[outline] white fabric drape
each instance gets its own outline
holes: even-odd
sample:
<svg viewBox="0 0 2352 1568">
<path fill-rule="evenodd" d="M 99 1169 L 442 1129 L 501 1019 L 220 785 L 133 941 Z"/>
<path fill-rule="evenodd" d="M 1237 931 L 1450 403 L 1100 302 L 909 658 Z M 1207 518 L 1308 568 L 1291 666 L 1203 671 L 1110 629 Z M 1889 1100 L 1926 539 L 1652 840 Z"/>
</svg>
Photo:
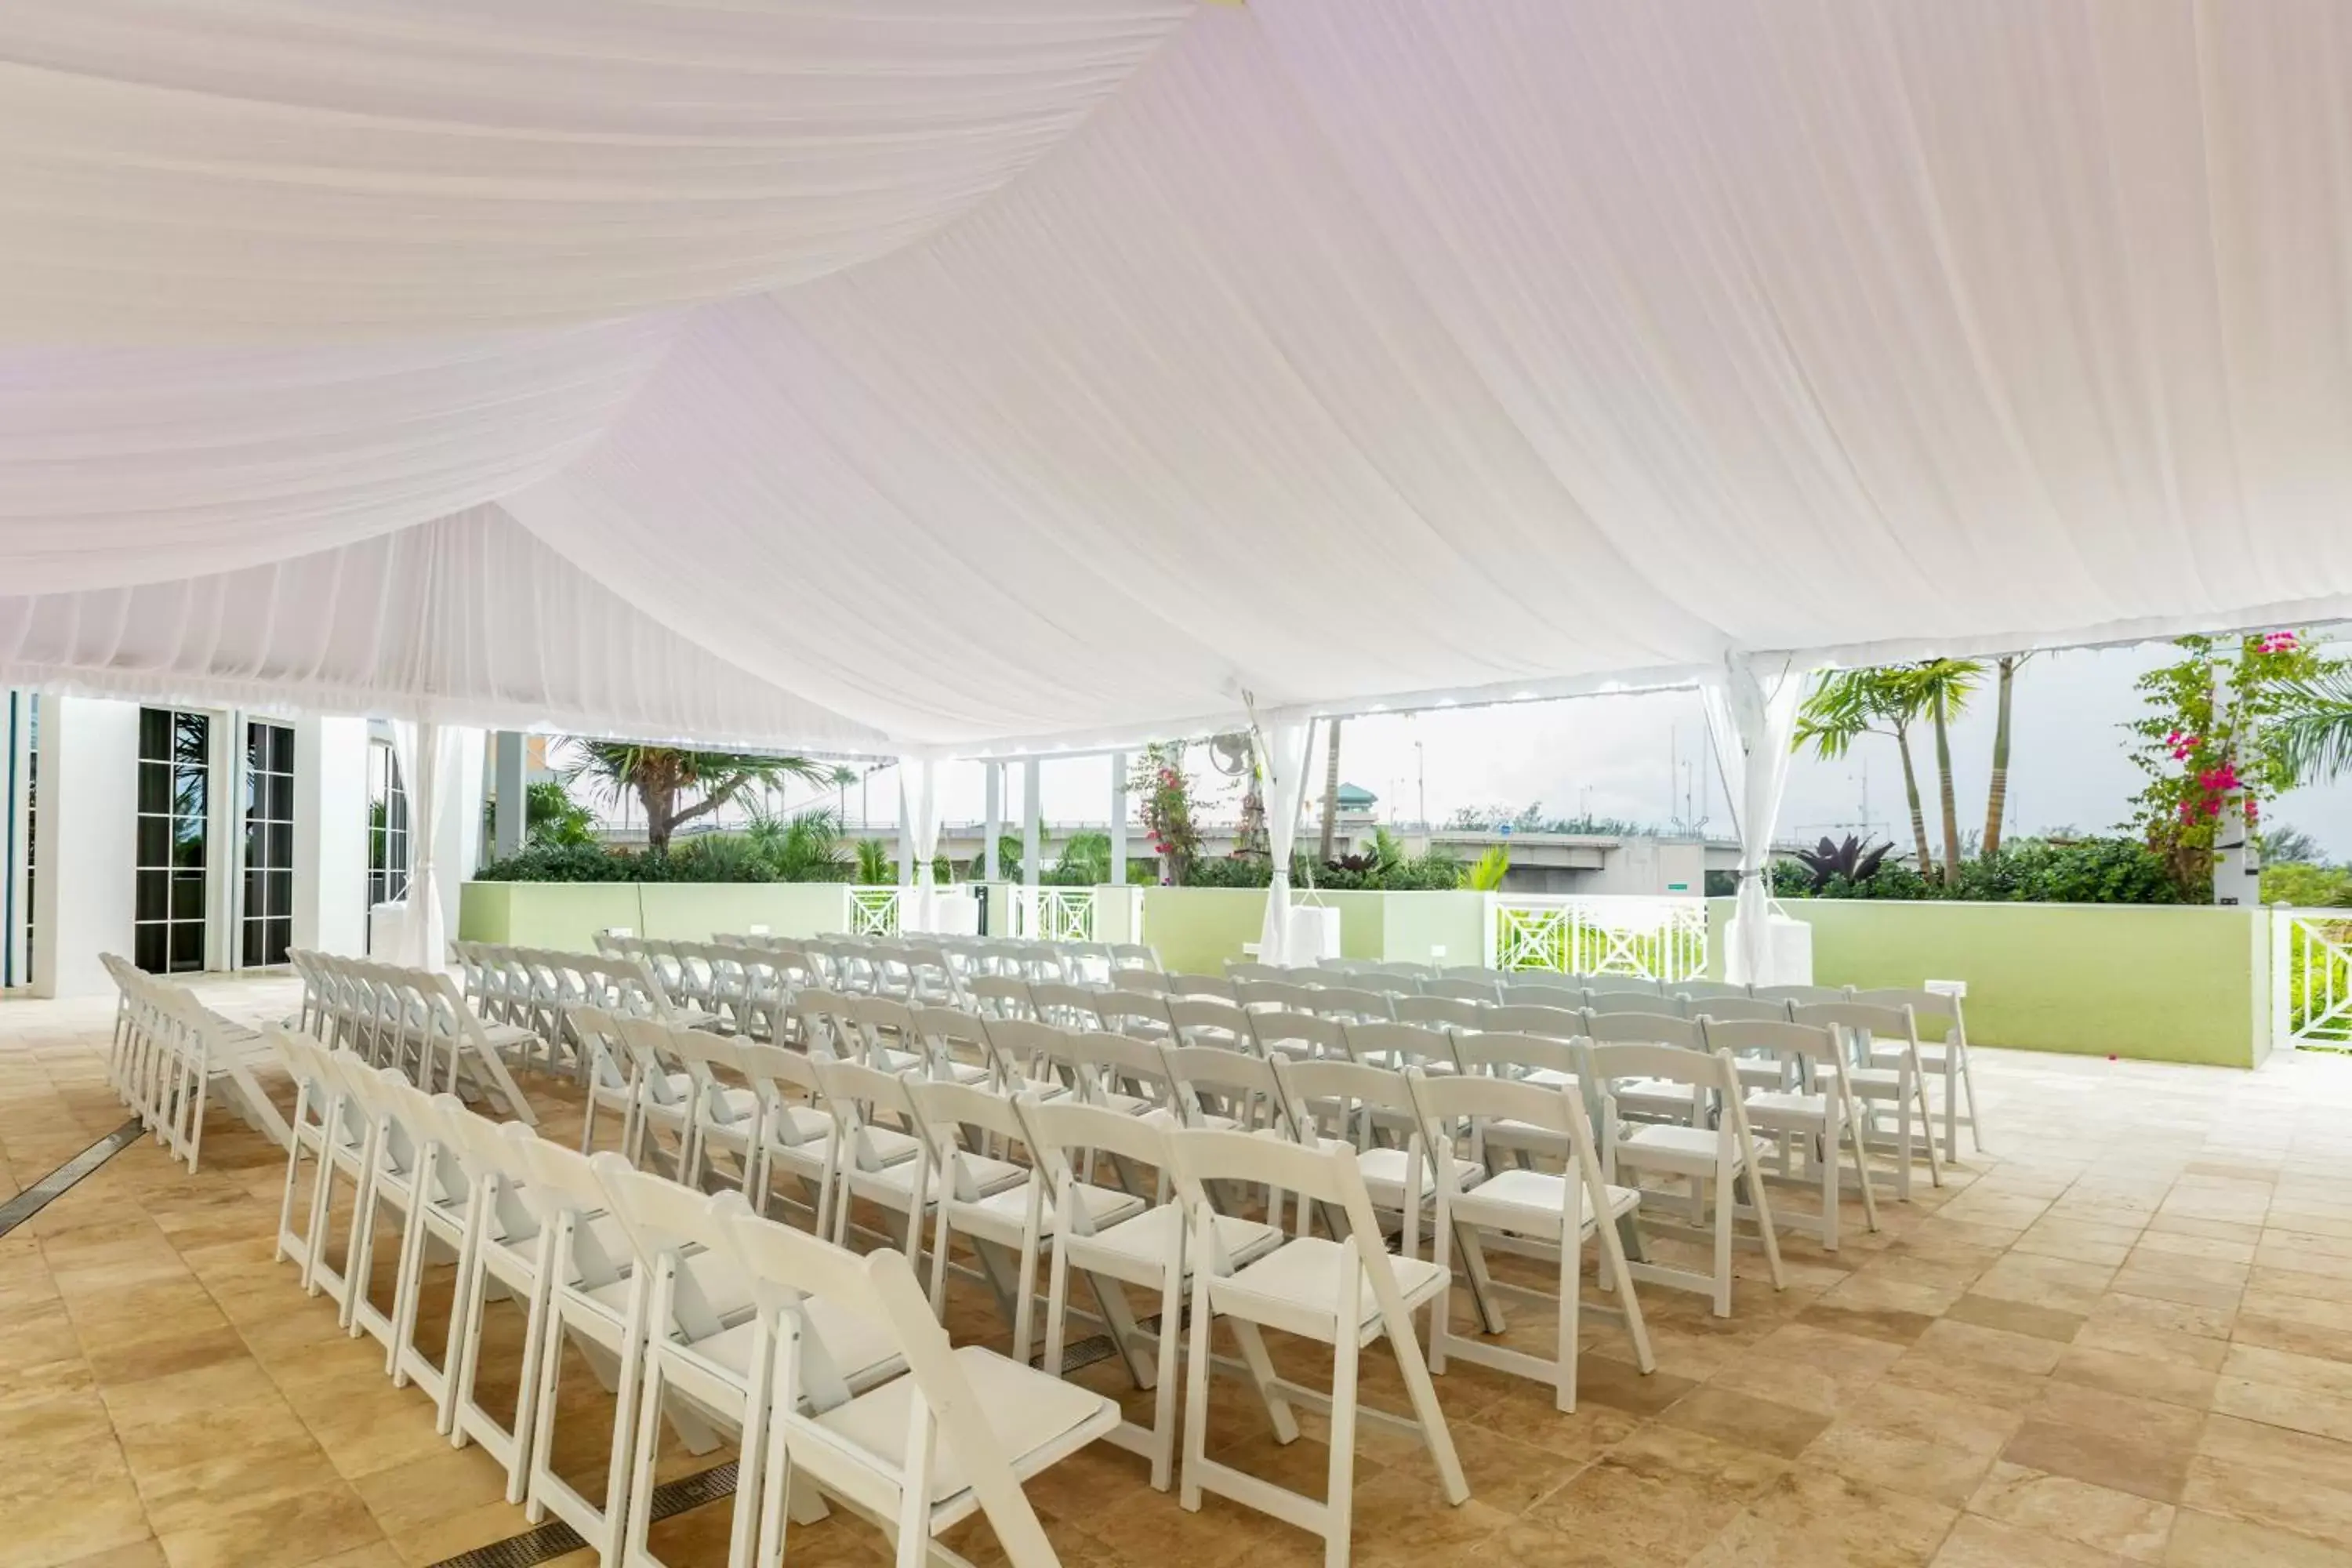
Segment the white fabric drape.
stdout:
<svg viewBox="0 0 2352 1568">
<path fill-rule="evenodd" d="M 917 758 L 901 758 L 901 789 L 908 791 L 910 820 L 916 860 L 916 881 L 919 886 L 929 886 L 934 880 L 933 872 L 940 826 L 940 805 L 937 776 L 940 763 L 929 755 Z"/>
<path fill-rule="evenodd" d="M 392 726 L 394 755 L 407 790 L 409 813 L 409 875 L 404 910 L 392 963 L 438 970 L 446 966 L 450 914 L 457 885 L 473 871 L 471 863 L 461 863 L 463 845 L 474 836 L 462 831 L 469 803 L 478 804 L 483 739 L 480 730 L 432 722 L 397 721 Z"/>
<path fill-rule="evenodd" d="M 1738 940 L 1727 948 L 1725 978 L 1734 984 L 1775 984 L 1769 927 L 1771 899 L 1769 881 L 1771 842 L 1790 768 L 1798 712 L 1810 680 L 1810 673 L 1782 664 L 1760 671 L 1755 660 L 1734 658 L 1700 686 L 1711 740 L 1735 793 L 1740 861 L 1736 912 Z"/>
<path fill-rule="evenodd" d="M 1305 787 L 1307 755 L 1313 725 L 1305 720 L 1273 722 L 1255 732 L 1272 866 L 1270 889 L 1260 935 L 1259 962 L 1269 963 L 1287 963 L 1290 908 L 1290 862 Z"/>
<path fill-rule="evenodd" d="M 1607 0 L 974 1 L 972 5 L 499 0 L 466 12 L 362 0 L 296 21 L 262 0 L 93 0 L 30 9 L 0 45 L 0 627 L 10 679 L 709 739 L 869 751 L 1100 744 L 1239 727 L 1248 690 L 1267 716 L 1699 681 L 1731 654 L 1809 667 L 2352 617 L 2352 360 L 2326 323 L 2352 319 L 2352 225 L 2340 222 L 2352 37 L 2326 6 L 1758 0 L 1631 8 Z M 548 584 L 443 574 L 355 609 L 368 563 L 445 558 L 449 519 L 489 504 L 531 534 Z M 888 577 L 887 618 L 840 585 Z M 273 588 L 274 563 L 339 595 Z"/>
<path fill-rule="evenodd" d="M 0 593 L 26 594 L 174 580 L 305 554 L 443 517 L 530 486 L 578 457 L 627 404 L 670 342 L 675 322 L 660 318 L 539 333 L 314 349 L 0 349 Z"/>
<path fill-rule="evenodd" d="M 112 341 L 319 340 L 603 319 L 791 283 L 877 255 L 935 229 L 1013 177 L 1067 134 L 1190 11 L 1181 0 L 489 0 L 467 6 L 362 0 L 295 8 L 264 0 L 79 0 L 11 11 L 0 51 L 0 335 Z"/>
<path fill-rule="evenodd" d="M 263 708 L 286 706 L 522 729 L 855 751 L 877 750 L 884 737 L 749 676 L 635 610 L 494 508 L 315 554 L 231 573 L 118 590 L 0 598 L 0 684 Z"/>
</svg>

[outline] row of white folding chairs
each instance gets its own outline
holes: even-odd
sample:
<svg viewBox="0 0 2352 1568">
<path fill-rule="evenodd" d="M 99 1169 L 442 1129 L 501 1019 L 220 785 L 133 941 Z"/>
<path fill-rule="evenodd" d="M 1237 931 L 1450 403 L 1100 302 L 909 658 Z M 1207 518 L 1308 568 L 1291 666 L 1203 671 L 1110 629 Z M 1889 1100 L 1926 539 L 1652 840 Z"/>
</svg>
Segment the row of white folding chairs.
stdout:
<svg viewBox="0 0 2352 1568">
<path fill-rule="evenodd" d="M 1592 1006 L 1554 1006 L 1580 994 L 1554 988 L 1541 1004 L 1475 1004 L 1449 998 L 1389 998 L 1334 986 L 1316 990 L 1241 983 L 1255 1005 L 1244 1006 L 1213 998 L 1022 983 L 1006 977 L 983 977 L 970 985 L 975 1008 L 985 1016 L 1032 1019 L 1068 1029 L 1098 1029 L 1174 1041 L 1212 1043 L 1263 1055 L 1343 1056 L 1349 1027 L 1391 1022 L 1443 1030 L 1469 1029 L 1702 1047 L 1699 1031 L 1666 999 L 1623 994 L 1585 998 Z M 1832 1029 L 1849 1049 L 1838 1059 L 1835 1088 L 1856 1101 L 1853 1137 L 1880 1142 L 1894 1158 L 1894 1196 L 1908 1201 L 1914 1160 L 1924 1157 L 1933 1183 L 1943 1183 L 1910 994 L 1881 992 L 1869 1001 L 1831 991 L 1838 1000 L 1808 1004 L 1731 996 L 1686 1003 L 1696 1018 L 1715 1022 L 1801 1023 Z M 1769 1056 L 1748 1070 L 1751 1089 L 1804 1094 L 1814 1106 L 1832 1086 L 1813 1083 L 1802 1064 Z M 1867 1209 L 1875 1206 L 1867 1162 L 1857 1153 L 1857 1175 Z M 1827 1244 L 1835 1246 L 1835 1213 L 1825 1217 Z M 896 1068 L 914 1059 L 910 1051 L 890 1065 Z M 880 1026 L 893 1034 L 905 1030 L 902 1023 Z M 1822 1151 L 1825 1160 L 1835 1153 L 1834 1138 Z"/>
<path fill-rule="evenodd" d="M 551 1071 L 566 1065 L 578 1071 L 577 1040 L 566 1019 L 570 1009 L 579 1006 L 616 1007 L 674 1020 L 693 1027 L 722 1024 L 722 1014 L 674 998 L 652 965 L 636 957 L 477 942 L 452 942 L 452 953 L 464 976 L 466 997 L 487 1023 L 505 1026 L 509 1050 L 527 1063 Z"/>
<path fill-rule="evenodd" d="M 1342 1258 L 1346 1237 L 1379 1236 L 1376 1207 L 1405 1215 L 1405 1257 L 1388 1259 L 1400 1299 L 1358 1325 L 1365 1342 L 1388 1332 L 1412 1361 L 1409 1311 L 1444 1299 L 1451 1250 L 1459 1243 L 1491 1331 L 1504 1329 L 1477 1230 L 1507 1232 L 1507 1247 L 1549 1237 L 1559 1268 L 1558 1353 L 1540 1359 L 1453 1333 L 1449 1303 L 1433 1314 L 1431 1356 L 1475 1360 L 1550 1384 L 1562 1408 L 1573 1408 L 1578 1311 L 1575 1280 L 1582 1240 L 1593 1239 L 1643 1366 L 1653 1364 L 1612 1222 L 1632 1212 L 1639 1194 L 1606 1187 L 1575 1087 L 1258 1058 L 916 1009 L 904 1025 L 967 1032 L 996 1062 L 991 1083 L 925 1076 L 924 1063 L 895 1074 L 862 1061 L 799 1053 L 619 1018 L 610 1026 L 632 1050 L 685 1066 L 695 1081 L 698 1147 L 732 1149 L 755 1205 L 765 1204 L 779 1171 L 803 1182 L 815 1225 L 845 1237 L 853 1198 L 883 1210 L 910 1262 L 919 1264 L 928 1228 L 934 1309 L 941 1307 L 951 1242 L 960 1237 L 980 1252 L 1009 1309 L 1016 1359 L 1032 1346 L 1038 1269 L 1050 1270 L 1044 1329 L 1047 1370 L 1060 1368 L 1073 1270 L 1088 1276 L 1114 1342 L 1139 1386 L 1157 1391 L 1151 1425 L 1123 1425 L 1117 1439 L 1152 1459 L 1154 1486 L 1168 1487 L 1175 1450 L 1176 1342 L 1151 1331 L 1125 1298 L 1129 1288 L 1159 1293 L 1157 1322 L 1180 1323 L 1188 1273 L 1195 1309 L 1190 1431 L 1202 1429 L 1210 1316 L 1242 1311 L 1246 1367 L 1281 1436 L 1291 1436 L 1290 1403 L 1329 1408 L 1324 1396 L 1277 1383 L 1253 1338 L 1257 1322 L 1337 1342 L 1331 1299 L 1363 1305 L 1362 1258 Z M 1325 1534 L 1344 1560 L 1352 1445 L 1337 1436 L 1326 1506 L 1284 1496 L 1186 1449 L 1187 1503 L 1204 1484 Z M 1185 1173 L 1193 1133 L 1241 1128 L 1282 1131 L 1321 1167 L 1311 1182 L 1215 1160 Z M 1569 1155 L 1566 1174 L 1512 1170 L 1486 1184 L 1482 1164 L 1452 1158 L 1453 1125 L 1492 1122 Z M 1301 1209 L 1344 1216 L 1332 1239 L 1286 1237 L 1278 1224 L 1214 1211 L 1209 1190 L 1261 1183 L 1301 1194 Z M 1096 1155 L 1174 1175 L 1177 1205 L 1092 1181 Z M 1560 1042 L 1487 1040 L 1493 1059 L 1566 1059 Z M 1365 1114 L 1378 1110 L 1412 1128 L 1403 1149 L 1367 1147 Z M 1420 1262 L 1414 1237 L 1433 1205 L 1434 1261 Z M 1438 1461 L 1451 1489 L 1460 1483 L 1448 1445 Z M 1194 1275 L 1186 1235 L 1213 1267 Z M 1239 1138 L 1226 1153 L 1266 1147 L 1260 1138 Z M 1334 1433 L 1350 1429 L 1355 1413 L 1334 1411 Z M 1031 1152 L 1026 1166 L 1002 1156 L 1016 1144 Z M 1251 1268 L 1277 1248 L 1291 1248 L 1280 1263 Z M 704 1178 L 692 1154 L 682 1164 L 689 1181 Z M 1342 1101 L 1318 1127 L 1314 1108 Z"/>
<path fill-rule="evenodd" d="M 216 1099 L 257 1131 L 282 1146 L 289 1137 L 284 1119 L 251 1073 L 251 1063 L 260 1047 L 258 1034 L 206 1008 L 183 985 L 149 975 L 121 956 L 103 952 L 100 959 L 119 989 L 118 1009 L 107 1059 L 109 1085 L 169 1154 L 194 1173 L 198 1167 L 207 1104 Z"/>
<path fill-rule="evenodd" d="M 708 941 L 645 938 L 607 930 L 595 937 L 599 951 L 609 956 L 636 960 L 653 973 L 663 999 L 691 1026 L 716 1027 L 771 1038 L 789 1013 L 791 996 L 803 986 L 821 983 L 822 967 L 802 946 L 752 947 L 737 939 L 715 935 Z"/>
<path fill-rule="evenodd" d="M 508 1055 L 524 1056 L 536 1037 L 522 1026 L 488 1021 L 471 1008 L 457 984 L 446 973 L 295 948 L 288 957 L 305 986 L 296 1025 L 381 1067 L 394 1067 L 424 1089 L 486 1096 L 502 1111 L 530 1123 L 536 1117 L 508 1069 Z"/>
<path fill-rule="evenodd" d="M 1646 1079 L 1623 1084 L 1596 1079 L 1583 1065 L 1583 1022 L 1574 1014 L 1497 1017 L 1535 1030 L 1477 1033 L 1299 1017 L 1289 1029 L 1269 1016 L 1263 1042 L 1235 1016 L 1242 1033 L 1222 1035 L 1208 1025 L 1157 1041 L 1106 1031 L 810 993 L 802 1036 L 816 1054 L 740 1052 L 739 1044 L 612 1019 L 609 1050 L 625 1068 L 623 1149 L 634 1159 L 649 1159 L 646 1130 L 658 1127 L 673 1141 L 663 1161 L 690 1184 L 706 1180 L 715 1151 L 732 1156 L 740 1180 L 763 1208 L 779 1173 L 799 1182 L 804 1207 L 830 1235 L 845 1236 L 847 1197 L 864 1196 L 901 1217 L 893 1237 L 912 1255 L 916 1141 L 869 1127 L 837 1143 L 822 1081 L 826 1058 L 880 1073 L 1057 1098 L 1068 1095 L 1118 1112 L 1198 1125 L 1216 1104 L 1239 1104 L 1245 1126 L 1297 1129 L 1298 1111 L 1275 1087 L 1274 1061 L 1327 1061 L 1391 1072 L 1412 1066 L 1443 1074 L 1493 1072 L 1577 1094 L 1603 1131 L 1603 1168 L 1614 1173 L 1620 1137 L 1638 1123 L 1617 1113 L 1620 1089 L 1639 1119 L 1679 1115 L 1686 1124 L 1707 1127 L 1703 1103 L 1716 1091 Z M 1750 1167 L 1729 1121 L 1719 1121 L 1720 1141 L 1700 1151 L 1729 1177 Z M 1693 1032 L 1678 1068 L 1714 1087 L 1716 1061 Z M 1702 1289 L 1729 1311 L 1728 1263 L 1697 1283 L 1675 1275 L 1665 1282 Z M 1761 1209 L 1719 1210 L 1719 1248 L 1727 1251 L 1734 1221 Z M 1655 1031 L 1611 1031 L 1602 1018 L 1594 1031 L 1647 1044 Z M 1515 1150 L 1565 1153 L 1557 1139 L 1536 1138 Z M 1818 1230 L 1819 1225 L 1797 1215 L 1790 1224 Z M 1833 1213 L 1825 1240 L 1836 1246 Z"/>
<path fill-rule="evenodd" d="M 1056 1560 L 1020 1483 L 1117 1426 L 1115 1403 L 981 1348 L 953 1349 L 899 1253 L 864 1258 L 752 1215 L 740 1193 L 709 1197 L 605 1154 L 587 1158 L 471 1111 L 302 1035 L 272 1035 L 298 1088 L 298 1129 L 283 1190 L 278 1253 L 299 1263 L 304 1289 L 331 1297 L 347 1329 L 383 1342 L 388 1375 L 425 1389 L 454 1446 L 478 1441 L 508 1472 L 509 1500 L 522 1502 L 534 1521 L 554 1512 L 611 1564 L 658 1563 L 648 1546 L 656 1450 L 665 1419 L 695 1452 L 709 1452 L 731 1431 L 739 1447 L 730 1568 L 779 1561 L 788 1528 L 838 1504 L 878 1525 L 903 1566 L 962 1560 L 935 1544 L 938 1535 L 975 1512 L 984 1513 L 1012 1563 L 1044 1568 Z M 574 1343 L 617 1401 L 602 1487 L 580 1491 L 554 1468 L 564 1343 Z M 525 1311 L 524 1364 L 512 1404 L 488 1405 L 481 1342 L 489 1302 L 506 1296 Z M 415 1340 L 427 1265 L 439 1258 L 457 1264 L 451 1324 L 437 1363 Z M 374 1300 L 373 1261 L 387 1211 L 401 1228 L 391 1303 Z M 339 1272 L 327 1244 L 338 1179 L 354 1194 L 350 1241 Z M 299 1230 L 295 1212 L 306 1155 L 317 1172 Z"/>
</svg>

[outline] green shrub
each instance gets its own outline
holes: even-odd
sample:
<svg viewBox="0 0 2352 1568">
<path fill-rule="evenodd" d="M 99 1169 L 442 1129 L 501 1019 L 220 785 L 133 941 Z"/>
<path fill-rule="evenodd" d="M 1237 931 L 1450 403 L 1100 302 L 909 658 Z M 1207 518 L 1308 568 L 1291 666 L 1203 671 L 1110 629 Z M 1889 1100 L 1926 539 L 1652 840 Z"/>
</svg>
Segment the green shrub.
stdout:
<svg viewBox="0 0 2352 1568">
<path fill-rule="evenodd" d="M 600 845 L 533 845 L 510 857 L 492 862 L 479 872 L 480 879 L 489 881 L 606 883 L 639 880 L 634 863 L 638 857 L 612 851 Z"/>
<path fill-rule="evenodd" d="M 1187 869 L 1185 886 L 1198 888 L 1266 888 L 1271 882 L 1271 861 L 1264 857 L 1238 856 L 1219 856 L 1195 859 Z"/>
<path fill-rule="evenodd" d="M 2179 901 L 2163 859 L 2137 840 L 2103 837 L 2067 842 L 2031 839 L 2013 841 L 1996 856 L 1963 861 L 1957 888 L 1928 880 L 1908 865 L 1884 865 L 1872 876 L 1858 881 L 1834 876 L 1816 892 L 1811 890 L 1811 874 L 1791 861 L 1774 866 L 1774 893 L 1780 899 L 1812 897 L 1849 900 L 2000 901 L 2159 904 Z"/>
<path fill-rule="evenodd" d="M 2261 875 L 2261 898 L 2265 904 L 2284 903 L 2302 908 L 2352 908 L 2352 868 L 2298 862 L 2283 862 L 2263 866 Z"/>
</svg>

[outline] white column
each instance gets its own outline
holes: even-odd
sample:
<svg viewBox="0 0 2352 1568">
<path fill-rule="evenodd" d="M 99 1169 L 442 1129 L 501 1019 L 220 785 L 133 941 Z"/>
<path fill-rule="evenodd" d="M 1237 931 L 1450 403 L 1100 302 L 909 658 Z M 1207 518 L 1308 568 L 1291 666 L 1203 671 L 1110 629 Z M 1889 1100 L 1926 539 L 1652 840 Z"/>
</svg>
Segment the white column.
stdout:
<svg viewBox="0 0 2352 1568">
<path fill-rule="evenodd" d="M 344 955 L 362 956 L 366 941 L 368 827 L 367 768 L 369 742 L 367 722 L 359 718 L 320 717 L 299 719 L 295 725 L 295 812 L 293 879 L 293 946 Z"/>
<path fill-rule="evenodd" d="M 31 691 L 12 689 L 0 694 L 0 987 L 30 985 L 26 938 L 31 923 L 30 785 L 35 695 Z"/>
<path fill-rule="evenodd" d="M 495 734 L 496 857 L 502 858 L 520 852 L 528 834 L 526 765 L 526 737 L 520 731 L 501 731 Z"/>
<path fill-rule="evenodd" d="M 981 879 L 984 883 L 999 880 L 1003 870 L 998 858 L 998 842 L 1002 832 L 1003 769 L 1002 763 L 991 761 L 983 763 L 985 793 L 985 816 L 983 842 L 981 863 Z"/>
<path fill-rule="evenodd" d="M 2240 789 L 2223 795 L 2221 814 L 2215 821 L 2210 868 L 2213 903 L 2217 906 L 2256 906 L 2260 904 L 2260 859 L 2245 814 L 2245 792 Z M 2210 664 L 2211 712 L 2215 731 L 2231 726 L 2235 711 L 2242 649 L 2233 638 L 2218 649 Z M 2238 724 L 2233 753 L 2240 758 L 2252 757 L 2257 742 L 2252 721 Z"/>
<path fill-rule="evenodd" d="M 1039 885 L 1042 870 L 1040 773 L 1040 759 L 1032 757 L 1025 760 L 1024 765 L 1024 851 L 1023 885 L 1033 889 Z"/>
<path fill-rule="evenodd" d="M 1109 863 L 1109 883 L 1123 888 L 1128 882 L 1128 836 L 1129 816 L 1128 783 L 1129 773 L 1127 753 L 1120 752 L 1112 754 L 1109 828 L 1110 849 Z"/>
<path fill-rule="evenodd" d="M 113 988 L 98 957 L 108 951 L 130 958 L 133 945 L 140 707 L 134 702 L 46 695 L 41 700 L 40 777 L 35 864 L 34 993 L 58 997 L 105 994 Z"/>
</svg>

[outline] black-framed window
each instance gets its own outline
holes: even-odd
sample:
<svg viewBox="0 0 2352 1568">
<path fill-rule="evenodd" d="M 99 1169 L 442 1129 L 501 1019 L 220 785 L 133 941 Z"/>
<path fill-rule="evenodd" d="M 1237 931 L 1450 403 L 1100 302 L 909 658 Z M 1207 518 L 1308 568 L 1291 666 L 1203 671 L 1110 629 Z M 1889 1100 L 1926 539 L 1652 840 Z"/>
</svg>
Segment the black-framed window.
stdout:
<svg viewBox="0 0 2352 1568">
<path fill-rule="evenodd" d="M 252 967 L 284 963 L 291 943 L 293 874 L 295 732 L 290 725 L 252 721 L 246 727 L 244 900 L 241 918 L 241 964 Z"/>
<path fill-rule="evenodd" d="M 368 900 L 370 907 L 404 899 L 407 889 L 410 863 L 408 798 L 393 748 L 387 742 L 372 742 L 369 753 L 369 858 Z"/>
<path fill-rule="evenodd" d="M 208 898 L 211 720 L 204 713 L 150 708 L 141 711 L 134 942 L 134 962 L 151 973 L 197 971 L 205 968 Z"/>
</svg>

